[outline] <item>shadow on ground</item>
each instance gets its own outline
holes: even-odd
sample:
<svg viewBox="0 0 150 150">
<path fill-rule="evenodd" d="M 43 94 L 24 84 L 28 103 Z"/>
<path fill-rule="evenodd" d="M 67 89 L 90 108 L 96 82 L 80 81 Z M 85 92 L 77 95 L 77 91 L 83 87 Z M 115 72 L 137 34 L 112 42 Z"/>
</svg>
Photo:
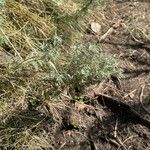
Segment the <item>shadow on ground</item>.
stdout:
<svg viewBox="0 0 150 150">
<path fill-rule="evenodd" d="M 111 108 L 110 110 L 107 106 L 102 106 L 97 99 L 87 100 L 85 101 L 86 107 L 80 111 L 75 108 L 74 105 L 77 101 L 70 101 L 72 108 L 65 108 L 59 111 L 60 115 L 59 122 L 57 122 L 53 116 L 42 110 L 29 110 L 19 111 L 13 112 L 11 116 L 3 123 L 1 123 L 0 132 L 1 141 L 0 144 L 1 144 L 0 148 L 4 149 L 17 149 L 16 146 L 20 136 L 25 136 L 24 132 L 28 133 L 32 137 L 36 136 L 40 137 L 42 135 L 45 139 L 51 145 L 51 149 L 72 150 L 83 150 L 81 149 L 94 150 L 105 149 L 110 150 L 118 148 L 121 149 L 132 147 L 134 149 L 137 142 L 143 142 L 143 140 L 148 143 L 149 139 L 149 133 L 147 128 L 138 124 L 131 119 L 132 114 L 121 112 L 120 114 L 116 113 L 111 110 L 114 106 L 115 109 L 119 108 L 116 104 L 109 107 Z M 147 96 L 143 102 L 144 107 L 148 110 L 149 104 L 149 100 Z M 139 104 L 131 105 L 131 108 L 137 108 L 141 108 L 141 103 L 137 103 Z M 144 117 L 148 113 L 144 110 L 140 109 L 140 114 Z M 127 140 L 128 137 L 129 139 L 132 133 L 133 138 L 135 135 L 134 141 L 135 145 L 133 144 L 131 140 Z M 144 149 L 148 146 L 146 144 L 142 144 L 140 149 Z M 38 146 L 42 149 L 48 149 L 42 145 Z M 133 128 L 137 127 L 139 131 L 138 132 Z M 23 148 L 21 144 L 19 148 Z M 143 135 L 139 135 L 140 132 Z M 25 141 L 22 141 L 23 144 Z M 6 143 L 9 142 L 9 145 Z M 124 143 L 122 146 L 122 142 Z"/>
</svg>

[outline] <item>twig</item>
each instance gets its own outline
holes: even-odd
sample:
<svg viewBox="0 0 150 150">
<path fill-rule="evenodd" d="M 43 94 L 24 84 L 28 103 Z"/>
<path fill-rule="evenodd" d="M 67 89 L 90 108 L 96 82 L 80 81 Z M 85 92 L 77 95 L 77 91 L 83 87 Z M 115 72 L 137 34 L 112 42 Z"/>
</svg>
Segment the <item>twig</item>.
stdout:
<svg viewBox="0 0 150 150">
<path fill-rule="evenodd" d="M 132 99 L 132 97 L 130 95 L 137 91 L 137 89 L 135 89 L 129 93 L 126 94 L 123 98 L 123 99 L 129 97 Z"/>
<path fill-rule="evenodd" d="M 113 33 L 114 29 L 112 26 L 106 33 L 99 38 L 99 42 L 101 42 L 105 40 L 106 38 L 107 37 Z"/>
<path fill-rule="evenodd" d="M 130 137 L 126 139 L 121 143 L 123 144 L 129 140 L 135 137 L 139 137 L 137 136 L 130 136 Z M 122 145 L 120 146 L 119 146 L 117 150 L 119 150 L 120 149 Z"/>
<path fill-rule="evenodd" d="M 134 41 L 140 44 L 146 44 L 144 42 L 139 40 L 134 36 L 132 32 L 134 31 L 130 31 L 130 30 L 125 23 L 120 24 L 125 28 L 127 29 Z M 142 31 L 142 33 L 143 33 L 143 32 Z"/>
<path fill-rule="evenodd" d="M 119 147 L 121 147 L 121 146 L 126 150 L 127 150 L 127 149 L 124 144 L 119 138 L 117 135 L 117 130 L 118 122 L 118 118 L 117 118 L 115 126 L 114 134 L 114 138 L 117 140 L 115 141 L 119 143 Z"/>
<path fill-rule="evenodd" d="M 125 150 L 127 150 L 127 149 L 122 141 L 121 141 L 119 137 L 116 137 L 116 139 L 121 146 L 120 147 L 122 146 Z"/>
<path fill-rule="evenodd" d="M 118 118 L 117 118 L 115 126 L 114 135 L 115 139 L 117 136 L 117 130 L 118 122 Z"/>
<path fill-rule="evenodd" d="M 122 146 L 120 144 L 120 142 L 119 144 L 116 140 L 112 139 L 110 139 L 107 141 L 113 144 L 118 147 Z"/>
<path fill-rule="evenodd" d="M 119 28 L 121 24 L 121 20 L 120 20 L 114 24 L 110 29 L 109 27 L 109 30 L 98 39 L 99 42 L 103 42 L 106 38 L 114 32 L 114 30 L 118 28 L 118 26 Z"/>
<path fill-rule="evenodd" d="M 66 142 L 64 142 L 60 147 L 58 150 L 61 150 L 66 144 Z"/>
</svg>

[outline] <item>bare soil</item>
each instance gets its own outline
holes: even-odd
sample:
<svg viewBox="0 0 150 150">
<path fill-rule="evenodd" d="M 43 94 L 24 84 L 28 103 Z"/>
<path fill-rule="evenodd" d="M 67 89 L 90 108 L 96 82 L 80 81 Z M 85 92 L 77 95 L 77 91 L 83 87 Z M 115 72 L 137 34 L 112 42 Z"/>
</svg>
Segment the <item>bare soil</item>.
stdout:
<svg viewBox="0 0 150 150">
<path fill-rule="evenodd" d="M 54 147 L 57 149 L 69 150 L 78 150 L 76 149 L 85 150 L 105 150 L 103 149 L 112 150 L 120 149 L 131 150 L 146 150 L 150 149 L 150 78 L 150 42 L 147 38 L 136 36 L 132 36 L 131 31 L 136 28 L 139 28 L 142 32 L 150 23 L 150 1 L 116 1 L 111 2 L 103 11 L 105 17 L 102 24 L 102 31 L 101 35 L 105 34 L 114 23 L 120 20 L 124 24 L 119 27 L 101 43 L 99 43 L 105 51 L 114 55 L 118 58 L 120 67 L 124 69 L 123 77 L 119 79 L 113 77 L 97 86 L 89 88 L 87 91 L 87 100 L 85 97 L 84 104 L 72 100 L 71 109 L 64 113 L 62 124 L 57 133 L 55 133 Z M 101 93 L 111 96 L 113 99 L 117 98 L 117 102 L 121 101 L 125 104 L 127 104 L 132 111 L 128 111 L 126 107 L 118 112 L 112 110 L 114 109 L 120 109 L 120 103 L 117 107 L 111 100 L 109 105 L 106 104 L 105 98 L 103 98 L 105 105 L 101 105 L 99 100 L 93 95 Z M 94 35 L 90 35 L 87 33 L 84 38 L 88 41 L 95 38 Z M 144 118 L 147 122 L 146 127 L 143 122 Z M 135 110 L 138 116 L 134 115 Z M 97 22 L 101 23 L 98 19 Z M 99 17 L 95 19 L 101 18 Z"/>
</svg>

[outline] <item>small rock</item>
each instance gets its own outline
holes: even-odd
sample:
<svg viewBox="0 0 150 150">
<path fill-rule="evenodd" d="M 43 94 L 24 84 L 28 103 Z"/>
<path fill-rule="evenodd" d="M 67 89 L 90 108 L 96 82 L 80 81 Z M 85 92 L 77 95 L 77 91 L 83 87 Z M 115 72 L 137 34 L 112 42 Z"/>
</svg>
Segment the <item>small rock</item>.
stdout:
<svg viewBox="0 0 150 150">
<path fill-rule="evenodd" d="M 99 34 L 100 34 L 101 29 L 101 25 L 100 24 L 96 22 L 92 22 L 91 25 L 91 29 L 94 33 Z"/>
</svg>

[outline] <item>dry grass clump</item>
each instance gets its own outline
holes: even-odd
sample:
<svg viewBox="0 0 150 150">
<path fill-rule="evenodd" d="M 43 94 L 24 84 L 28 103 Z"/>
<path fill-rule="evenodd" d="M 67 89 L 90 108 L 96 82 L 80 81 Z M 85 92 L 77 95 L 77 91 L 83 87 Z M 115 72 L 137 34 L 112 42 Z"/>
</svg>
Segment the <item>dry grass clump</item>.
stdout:
<svg viewBox="0 0 150 150">
<path fill-rule="evenodd" d="M 1 35 L 1 39 L 5 44 L 10 46 L 13 50 L 14 54 L 19 56 L 20 57 L 25 57 L 29 52 L 34 50 L 37 49 L 41 49 L 41 44 L 42 44 L 52 37 L 53 34 L 57 32 L 57 34 L 60 30 L 64 30 L 61 33 L 68 29 L 69 30 L 73 29 L 69 23 L 70 22 L 71 22 L 73 17 L 81 10 L 84 4 L 83 1 L 81 1 L 77 3 L 70 0 L 66 1 L 60 1 L 34 0 L 36 1 L 29 0 L 25 1 L 17 0 L 5 0 L 3 3 L 2 11 L 3 15 L 0 33 Z M 70 30 L 68 34 L 71 34 Z"/>
<path fill-rule="evenodd" d="M 30 10 L 27 5 L 22 4 L 19 2 L 12 0 L 6 0 L 5 4 L 3 5 L 5 6 L 3 12 L 4 10 L 4 17 L 3 28 L 1 28 L 1 31 L 5 40 L 10 47 L 14 49 L 15 54 L 20 55 L 20 57 L 26 56 L 28 53 L 28 52 L 33 50 L 34 49 L 39 49 L 39 45 L 40 41 L 44 41 L 52 35 L 52 31 L 54 34 L 55 30 L 55 27 L 50 18 L 46 17 L 41 17 L 39 13 L 36 12 L 36 13 Z"/>
</svg>

